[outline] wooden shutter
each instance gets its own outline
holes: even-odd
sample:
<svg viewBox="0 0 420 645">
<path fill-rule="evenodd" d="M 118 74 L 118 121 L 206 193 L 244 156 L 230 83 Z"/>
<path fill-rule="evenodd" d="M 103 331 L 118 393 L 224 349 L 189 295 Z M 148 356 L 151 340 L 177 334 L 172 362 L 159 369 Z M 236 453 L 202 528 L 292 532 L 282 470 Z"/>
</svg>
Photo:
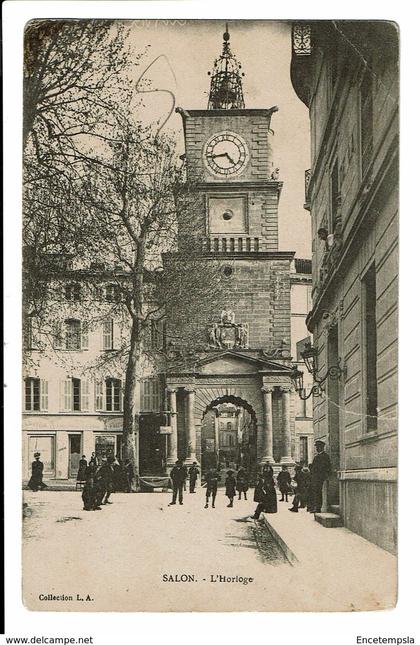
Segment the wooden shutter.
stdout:
<svg viewBox="0 0 420 645">
<path fill-rule="evenodd" d="M 43 411 L 48 411 L 48 381 L 46 380 L 41 379 L 40 384 L 40 410 Z"/>
<path fill-rule="evenodd" d="M 103 411 L 104 407 L 104 382 L 102 381 L 96 381 L 95 384 L 95 407 L 97 411 Z"/>
<path fill-rule="evenodd" d="M 151 379 L 152 395 L 152 410 L 155 411 L 159 411 L 160 407 L 160 403 L 159 396 L 160 395 L 159 380 L 155 378 L 156 379 Z"/>
<path fill-rule="evenodd" d="M 89 342 L 88 333 L 88 325 L 87 321 L 81 321 L 81 349 L 83 350 L 88 349 L 88 340 Z"/>
<path fill-rule="evenodd" d="M 63 345 L 63 338 L 62 325 L 61 321 L 57 321 L 54 323 L 53 332 L 53 347 L 56 349 L 61 349 Z"/>
<path fill-rule="evenodd" d="M 113 319 L 103 321 L 103 335 L 102 333 L 103 350 L 112 350 L 114 345 L 113 340 Z"/>
<path fill-rule="evenodd" d="M 60 410 L 63 412 L 70 412 L 72 408 L 71 402 L 72 394 L 72 381 L 69 377 L 68 379 L 60 380 Z"/>
<path fill-rule="evenodd" d="M 81 380 L 81 410 L 84 411 L 88 411 L 89 409 L 89 381 L 87 380 Z"/>
</svg>

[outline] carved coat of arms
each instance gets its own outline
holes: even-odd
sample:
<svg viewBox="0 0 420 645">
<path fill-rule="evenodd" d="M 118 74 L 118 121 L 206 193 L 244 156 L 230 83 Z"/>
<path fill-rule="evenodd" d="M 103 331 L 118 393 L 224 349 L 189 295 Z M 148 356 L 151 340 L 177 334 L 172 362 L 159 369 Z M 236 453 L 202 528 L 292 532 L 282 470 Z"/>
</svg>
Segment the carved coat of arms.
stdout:
<svg viewBox="0 0 420 645">
<path fill-rule="evenodd" d="M 208 331 L 208 339 L 210 347 L 215 348 L 225 348 L 229 349 L 236 348 L 248 348 L 248 323 L 235 323 L 235 315 L 232 310 L 228 309 L 221 312 L 220 321 L 212 323 Z"/>
</svg>

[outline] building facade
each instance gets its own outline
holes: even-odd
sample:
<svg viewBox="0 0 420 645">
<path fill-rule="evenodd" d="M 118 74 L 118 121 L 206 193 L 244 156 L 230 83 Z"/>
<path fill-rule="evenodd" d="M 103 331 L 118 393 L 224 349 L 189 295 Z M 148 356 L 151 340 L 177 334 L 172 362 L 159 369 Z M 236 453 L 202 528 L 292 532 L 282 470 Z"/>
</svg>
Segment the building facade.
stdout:
<svg viewBox="0 0 420 645">
<path fill-rule="evenodd" d="M 209 410 L 223 404 L 232 404 L 247 411 L 253 422 L 255 433 L 250 433 L 247 451 L 252 458 L 251 468 L 255 469 L 263 462 L 292 464 L 295 441 L 295 399 L 292 381 L 290 299 L 292 252 L 278 251 L 279 239 L 278 206 L 282 185 L 273 169 L 271 146 L 273 132 L 270 127 L 271 117 L 276 108 L 246 109 L 244 103 L 240 65 L 230 50 L 229 34 L 225 32 L 222 54 L 215 62 L 211 77 L 208 109 L 204 110 L 177 109 L 183 122 L 187 176 L 196 188 L 195 232 L 203 263 L 213 266 L 217 262 L 223 281 L 223 292 L 220 303 L 209 320 L 201 318 L 199 310 L 193 323 L 202 327 L 202 348 L 197 348 L 191 364 L 181 368 L 169 365 L 165 377 L 169 395 L 172 429 L 169 451 L 169 464 L 180 456 L 188 463 L 200 460 L 202 421 Z"/>
<path fill-rule="evenodd" d="M 170 469 L 178 458 L 207 465 L 221 460 L 257 470 L 263 462 L 292 466 L 296 460 L 311 461 L 312 452 L 312 423 L 310 406 L 299 399 L 293 388 L 293 357 L 297 341 L 305 335 L 302 323 L 308 312 L 310 276 L 307 260 L 294 260 L 294 251 L 279 251 L 278 207 L 282 184 L 273 168 L 271 117 L 276 108 L 247 109 L 244 104 L 241 67 L 230 49 L 230 35 L 225 32 L 222 55 L 216 60 L 212 73 L 208 109 L 197 110 L 178 109 L 184 129 L 186 173 L 194 192 L 195 267 L 201 263 L 200 275 L 212 275 L 216 267 L 222 286 L 220 300 L 215 303 L 210 316 L 199 308 L 187 323 L 199 329 L 200 341 L 195 347 L 182 347 L 183 330 L 173 327 L 178 317 L 166 311 L 166 336 L 151 320 L 150 347 L 165 346 L 159 363 L 152 365 L 149 374 L 142 364 L 135 403 L 139 473 L 154 474 Z M 71 267 L 56 276 L 60 284 L 55 309 L 60 327 L 54 347 L 31 342 L 25 346 L 31 356 L 24 373 L 24 478 L 28 478 L 34 451 L 40 451 L 47 479 L 74 479 L 81 454 L 122 454 L 122 414 L 125 362 L 123 347 L 129 335 L 128 321 L 121 317 L 117 287 L 112 282 L 119 271 L 98 267 L 97 281 L 83 278 L 83 269 Z M 164 255 L 164 271 L 170 261 L 186 261 L 181 241 L 191 233 L 191 209 L 180 211 L 178 251 Z M 167 337 L 182 339 L 179 346 L 165 345 Z M 86 281 L 94 292 L 83 293 Z"/>
<path fill-rule="evenodd" d="M 341 513 L 345 526 L 391 552 L 396 551 L 397 437 L 397 309 L 398 269 L 398 197 L 397 186 L 398 136 L 398 36 L 395 24 L 383 22 L 331 22 L 296 23 L 292 30 L 292 54 L 291 77 L 296 93 L 309 108 L 311 127 L 311 170 L 306 173 L 306 205 L 312 218 L 313 258 L 312 310 L 306 319 L 317 353 L 318 373 L 321 378 L 332 367 L 339 367 L 340 378 L 328 377 L 324 394 L 314 397 L 314 437 L 326 440 L 334 472 L 329 483 L 329 504 Z"/>
<path fill-rule="evenodd" d="M 307 259 L 295 258 L 291 266 L 291 352 L 297 369 L 303 373 L 304 388 L 302 393 L 304 398 L 295 393 L 295 443 L 292 453 L 296 461 L 311 464 L 313 456 L 313 401 L 309 393 L 313 383 L 312 378 L 308 371 L 300 354 L 304 342 L 311 341 L 306 325 L 306 319 L 311 307 L 312 299 L 311 295 L 312 283 L 312 262 Z"/>
</svg>

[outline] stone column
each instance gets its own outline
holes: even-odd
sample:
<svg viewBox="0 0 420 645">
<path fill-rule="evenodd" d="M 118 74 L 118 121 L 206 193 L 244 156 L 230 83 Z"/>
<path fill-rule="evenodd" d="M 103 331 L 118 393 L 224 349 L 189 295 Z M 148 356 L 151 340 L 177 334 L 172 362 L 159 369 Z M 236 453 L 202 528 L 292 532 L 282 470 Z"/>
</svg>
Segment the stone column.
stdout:
<svg viewBox="0 0 420 645">
<path fill-rule="evenodd" d="M 188 466 L 197 460 L 196 453 L 196 437 L 194 417 L 195 397 L 195 390 L 191 387 L 185 387 L 186 399 L 185 401 L 186 405 L 185 413 L 186 425 L 186 458 L 185 462 Z"/>
<path fill-rule="evenodd" d="M 218 462 L 219 454 L 219 429 L 218 412 L 216 408 L 215 412 L 214 421 L 214 429 L 215 449 L 215 453 L 217 462 Z"/>
<path fill-rule="evenodd" d="M 261 389 L 263 396 L 264 421 L 263 432 L 263 455 L 261 459 L 261 463 L 274 463 L 273 452 L 273 429 L 272 406 L 272 397 L 273 387 L 262 387 Z"/>
<path fill-rule="evenodd" d="M 178 444 L 177 421 L 177 409 L 176 394 L 177 390 L 173 388 L 167 388 L 168 399 L 169 419 L 171 430 L 171 435 L 169 435 L 169 440 L 167 460 L 167 466 L 173 466 L 176 462 L 178 458 Z"/>
<path fill-rule="evenodd" d="M 291 438 L 290 415 L 290 390 L 286 389 L 282 389 L 282 393 L 281 402 L 282 400 L 281 408 L 281 412 L 283 435 L 284 454 L 283 455 L 280 462 L 281 465 L 290 465 L 294 464 L 291 453 Z"/>
</svg>

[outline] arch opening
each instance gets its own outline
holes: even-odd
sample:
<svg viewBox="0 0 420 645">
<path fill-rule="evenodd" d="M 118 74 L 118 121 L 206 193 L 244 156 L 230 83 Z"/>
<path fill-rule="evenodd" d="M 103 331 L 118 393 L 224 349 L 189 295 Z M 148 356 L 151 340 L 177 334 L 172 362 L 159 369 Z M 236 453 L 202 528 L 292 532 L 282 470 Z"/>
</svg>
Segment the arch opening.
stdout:
<svg viewBox="0 0 420 645">
<path fill-rule="evenodd" d="M 245 399 L 232 395 L 225 395 L 216 398 L 207 405 L 202 414 L 201 427 L 201 465 L 203 471 L 212 468 L 216 468 L 222 473 L 231 468 L 235 470 L 242 466 L 249 472 L 254 471 L 257 466 L 257 417 L 254 409 Z"/>
</svg>

